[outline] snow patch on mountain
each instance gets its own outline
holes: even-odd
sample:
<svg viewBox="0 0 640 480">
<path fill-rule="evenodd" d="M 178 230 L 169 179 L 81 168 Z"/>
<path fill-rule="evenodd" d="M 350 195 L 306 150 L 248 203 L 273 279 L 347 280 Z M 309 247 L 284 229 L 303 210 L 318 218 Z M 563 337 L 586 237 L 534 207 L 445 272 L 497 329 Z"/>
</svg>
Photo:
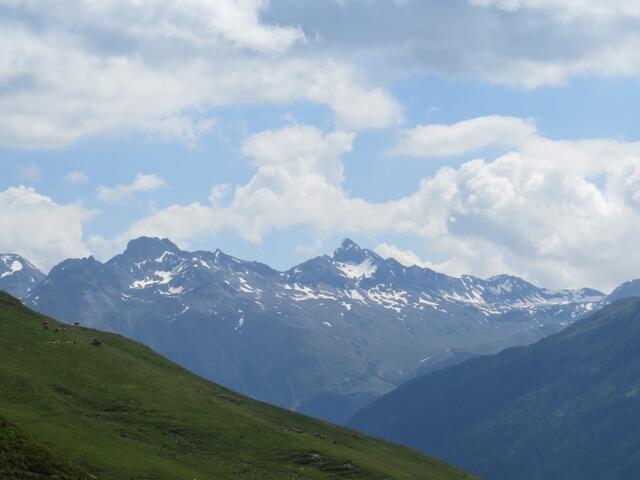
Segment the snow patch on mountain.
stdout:
<svg viewBox="0 0 640 480">
<path fill-rule="evenodd" d="M 408 305 L 407 292 L 405 291 L 384 290 L 378 286 L 367 291 L 368 297 L 374 302 L 385 308 L 399 312 Z"/>
<path fill-rule="evenodd" d="M 4 278 L 12 275 L 19 271 L 20 271 L 24 268 L 21 262 L 17 260 L 13 260 L 9 266 L 8 264 L 8 270 L 0 275 L 0 278 Z M 3 260 L 6 266 L 8 261 L 4 259 Z"/>
<path fill-rule="evenodd" d="M 358 290 L 352 289 L 353 290 L 348 290 L 343 293 L 349 298 L 355 301 L 365 304 L 367 303 L 365 298 L 364 297 Z"/>
<path fill-rule="evenodd" d="M 337 268 L 347 277 L 353 279 L 369 278 L 373 276 L 377 270 L 377 266 L 373 264 L 370 258 L 367 258 L 366 260 L 358 264 L 338 262 L 335 263 Z"/>
<path fill-rule="evenodd" d="M 511 279 L 507 278 L 499 282 L 497 285 L 488 287 L 488 289 L 492 294 L 497 295 L 505 292 L 509 293 L 512 292 L 514 288 L 514 284 Z"/>
<path fill-rule="evenodd" d="M 44 280 L 45 275 L 41 272 L 31 263 L 18 255 L 12 254 L 0 254 L 0 289 L 9 293 L 19 298 L 22 298 L 32 291 L 37 284 Z"/>
<path fill-rule="evenodd" d="M 337 297 L 326 291 L 320 290 L 315 290 L 311 288 L 306 286 L 302 286 L 296 283 L 292 285 L 286 285 L 282 286 L 287 290 L 293 290 L 293 293 L 290 298 L 295 301 L 317 300 L 321 299 L 332 300 L 337 300 Z"/>
<path fill-rule="evenodd" d="M 155 259 L 155 262 L 160 263 L 164 262 L 165 258 L 169 256 L 173 256 L 175 255 L 174 253 L 169 251 L 166 251 L 162 253 L 162 255 Z"/>
</svg>

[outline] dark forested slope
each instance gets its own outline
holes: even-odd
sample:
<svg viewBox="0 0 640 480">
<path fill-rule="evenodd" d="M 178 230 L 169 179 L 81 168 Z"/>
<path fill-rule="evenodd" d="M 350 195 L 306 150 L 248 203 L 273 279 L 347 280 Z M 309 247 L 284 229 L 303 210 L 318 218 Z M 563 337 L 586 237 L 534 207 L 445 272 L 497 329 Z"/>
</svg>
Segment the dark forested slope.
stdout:
<svg viewBox="0 0 640 480">
<path fill-rule="evenodd" d="M 410 382 L 378 400 L 355 416 L 349 426 L 437 455 L 489 480 L 536 480 L 544 478 L 559 480 L 597 479 L 606 480 L 634 478 L 640 470 L 640 368 L 640 298 L 628 298 L 615 303 L 559 333 L 528 347 L 513 348 L 496 355 L 478 358 L 430 374 Z"/>
</svg>

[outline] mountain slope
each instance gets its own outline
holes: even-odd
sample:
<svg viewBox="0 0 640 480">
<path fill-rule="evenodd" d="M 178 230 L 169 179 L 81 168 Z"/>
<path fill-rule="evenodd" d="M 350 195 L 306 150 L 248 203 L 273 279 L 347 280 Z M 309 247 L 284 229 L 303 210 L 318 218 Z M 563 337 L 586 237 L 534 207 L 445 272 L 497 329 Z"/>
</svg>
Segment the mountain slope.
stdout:
<svg viewBox="0 0 640 480">
<path fill-rule="evenodd" d="M 635 477 L 640 466 L 640 368 L 640 298 L 629 298 L 613 304 L 559 333 L 530 346 L 509 349 L 497 355 L 479 358 L 420 377 L 379 399 L 348 422 L 352 427 L 422 450 L 427 450 L 489 480 L 531 480 L 535 479 L 574 480 L 582 479 L 615 480 Z"/>
<path fill-rule="evenodd" d="M 0 254 L 0 290 L 7 292 L 12 295 L 21 298 L 30 293 L 36 285 L 44 279 L 45 275 L 32 264 L 28 261 L 18 255 L 10 254 Z"/>
<path fill-rule="evenodd" d="M 624 298 L 635 297 L 640 297 L 640 279 L 635 279 L 624 283 L 619 286 L 612 292 L 608 295 L 606 300 L 608 304 Z"/>
<path fill-rule="evenodd" d="M 540 288 L 515 277 L 501 276 L 485 280 L 468 276 L 456 278 L 418 267 L 406 267 L 346 240 L 333 254 L 317 257 L 282 273 L 265 265 L 235 258 L 220 252 L 185 252 L 166 239 L 140 238 L 130 242 L 125 252 L 102 264 L 93 258 L 68 260 L 58 265 L 24 300 L 29 307 L 64 321 L 116 332 L 142 342 L 189 369 L 241 393 L 272 403 L 336 422 L 344 421 L 362 406 L 413 377 L 429 358 L 442 358 L 452 351 L 464 351 L 472 355 L 493 353 L 507 346 L 529 343 L 562 328 L 599 303 L 604 295 L 593 290 L 555 291 Z"/>
<path fill-rule="evenodd" d="M 81 469 L 54 455 L 48 450 L 5 419 L 0 416 L 0 480 L 89 480 L 89 475 Z"/>
<path fill-rule="evenodd" d="M 52 453 L 80 465 L 101 480 L 144 479 L 314 479 L 358 478 L 363 479 L 463 479 L 471 477 L 445 464 L 412 451 L 363 436 L 353 432 L 248 399 L 207 381 L 166 360 L 147 348 L 120 336 L 77 327 L 69 327 L 32 312 L 7 295 L 0 295 L 0 413 L 32 437 L 43 443 Z"/>
</svg>

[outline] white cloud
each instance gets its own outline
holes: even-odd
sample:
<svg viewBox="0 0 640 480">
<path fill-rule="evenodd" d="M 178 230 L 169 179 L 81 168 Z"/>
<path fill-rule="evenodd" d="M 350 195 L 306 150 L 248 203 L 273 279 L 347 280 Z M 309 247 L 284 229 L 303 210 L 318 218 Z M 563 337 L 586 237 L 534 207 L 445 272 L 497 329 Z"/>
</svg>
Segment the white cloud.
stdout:
<svg viewBox="0 0 640 480">
<path fill-rule="evenodd" d="M 443 167 L 434 176 L 423 179 L 414 193 L 393 201 L 373 203 L 351 195 L 343 188 L 342 157 L 352 149 L 353 135 L 338 132 L 325 134 L 311 127 L 295 126 L 259 133 L 247 140 L 244 151 L 252 156 L 256 171 L 252 179 L 230 192 L 227 187 L 216 187 L 208 203 L 171 206 L 137 222 L 115 239 L 105 240 L 112 250 L 117 250 L 131 237 L 145 234 L 172 237 L 184 246 L 197 239 L 209 238 L 223 230 L 233 232 L 250 241 L 259 242 L 270 232 L 296 226 L 311 227 L 319 239 L 340 234 L 403 235 L 422 240 L 441 262 L 433 263 L 421 260 L 415 252 L 403 251 L 391 245 L 380 245 L 378 251 L 407 263 L 418 263 L 446 273 L 488 276 L 500 273 L 512 273 L 546 286 L 557 287 L 593 286 L 608 289 L 623 281 L 640 276 L 640 250 L 636 246 L 640 231 L 640 144 L 603 139 L 553 140 L 539 136 L 531 123 L 505 119 L 527 132 L 504 153 L 491 160 L 471 159 L 457 168 Z M 484 128 L 486 139 L 476 138 L 469 148 L 486 145 L 496 139 L 496 133 Z M 504 126 L 503 122 L 494 122 L 500 132 Z"/>
<path fill-rule="evenodd" d="M 151 125 L 146 129 L 150 134 L 160 136 L 158 137 L 169 139 L 177 139 L 194 145 L 203 135 L 211 131 L 215 125 L 215 120 L 210 118 L 202 120 L 196 120 L 184 115 L 175 115 L 159 120 L 156 125 Z"/>
<path fill-rule="evenodd" d="M 430 267 L 429 263 L 421 259 L 416 253 L 411 250 L 404 250 L 392 244 L 382 243 L 375 247 L 374 251 L 384 258 L 392 258 L 396 260 L 400 263 L 406 266 L 413 266 L 415 265 L 423 267 Z"/>
<path fill-rule="evenodd" d="M 392 150 L 392 154 L 413 156 L 417 157 L 450 156 L 460 155 L 489 147 L 511 148 L 519 145 L 536 135 L 536 128 L 533 122 L 514 117 L 494 116 L 487 116 L 464 121 L 451 125 L 431 125 L 419 126 L 409 130 L 400 130 L 398 145 Z"/>
<path fill-rule="evenodd" d="M 637 31 L 639 7 L 633 2 L 599 2 L 584 0 L 471 0 L 467 2 L 362 0 L 335 2 L 264 0 L 105 0 L 101 2 L 66 0 L 51 2 L 45 11 L 37 0 L 0 0 L 2 11 L 0 34 L 0 88 L 8 94 L 0 96 L 0 145 L 27 148 L 59 147 L 89 136 L 108 136 L 139 132 L 194 143 L 214 126 L 215 108 L 240 104 L 279 104 L 304 101 L 325 105 L 334 111 L 336 130 L 382 128 L 397 125 L 404 118 L 401 106 L 384 87 L 403 77 L 432 72 L 528 88 L 562 84 L 575 76 L 640 76 L 640 35 Z M 359 19 L 337 23 L 334 18 Z"/>
<path fill-rule="evenodd" d="M 188 248 L 192 241 L 205 237 L 209 237 L 228 227 L 226 223 L 228 216 L 224 214 L 219 205 L 195 202 L 188 205 L 173 205 L 153 213 L 147 217 L 135 222 L 129 229 L 112 238 L 107 238 L 97 235 L 92 236 L 88 242 L 97 255 L 105 259 L 123 250 L 129 240 L 143 236 L 155 236 L 165 238 L 169 238 L 182 248 Z"/>
<path fill-rule="evenodd" d="M 456 262 L 445 266 L 448 272 L 488 275 L 503 271 L 523 275 L 546 285 L 573 286 L 589 284 L 608 289 L 623 280 L 640 276 L 634 266 L 640 255 L 631 242 L 639 224 L 633 204 L 638 199 L 640 144 L 606 140 L 555 141 L 533 134 L 523 136 L 508 147 L 513 151 L 502 155 L 492 161 L 472 160 L 455 169 L 443 168 L 431 179 L 426 180 L 414 195 L 403 200 L 423 204 L 430 215 L 422 221 L 434 227 L 424 235 L 429 241 L 429 245 Z M 421 152 L 427 157 L 434 153 L 430 147 Z M 494 132 L 486 132 L 487 141 L 495 138 Z M 421 224 L 419 213 L 416 217 L 416 227 Z"/>
<path fill-rule="evenodd" d="M 216 206 L 220 205 L 223 200 L 228 197 L 231 192 L 231 184 L 218 184 L 213 187 L 209 196 L 209 200 L 212 205 Z"/>
<path fill-rule="evenodd" d="M 523 9 L 536 9 L 549 10 L 558 14 L 563 19 L 567 20 L 584 17 L 592 17 L 609 19 L 621 17 L 624 18 L 636 18 L 640 17 L 640 6 L 637 2 L 626 0 L 609 0 L 605 1 L 597 0 L 469 0 L 470 4 L 486 7 L 495 7 L 510 11 L 515 11 Z"/>
<path fill-rule="evenodd" d="M 295 247 L 295 251 L 297 254 L 304 255 L 308 257 L 316 255 L 321 251 L 322 246 L 322 242 L 320 239 L 316 239 L 313 243 L 309 244 L 299 244 Z"/>
<path fill-rule="evenodd" d="M 355 137 L 354 133 L 337 132 L 326 135 L 317 128 L 309 126 L 294 126 L 275 130 L 268 130 L 253 135 L 244 143 L 243 152 L 253 158 L 253 163 L 259 166 L 280 166 L 297 175 L 303 175 L 310 172 L 320 173 L 332 183 L 340 183 L 343 178 L 341 155 L 350 151 Z"/>
<path fill-rule="evenodd" d="M 36 1 L 0 0 L 4 15 L 0 36 L 0 86 L 12 94 L 0 96 L 0 145 L 34 148 L 62 146 L 88 136 L 141 132 L 181 139 L 191 144 L 213 127 L 213 120 L 205 115 L 213 108 L 237 104 L 286 103 L 301 100 L 327 105 L 335 112 L 337 124 L 344 128 L 386 127 L 401 121 L 401 109 L 391 95 L 363 80 L 359 69 L 346 61 L 305 51 L 305 37 L 298 28 L 266 24 L 259 19 L 267 3 L 261 0 L 230 1 L 174 0 L 153 1 L 113 0 L 95 2 L 68 0 L 49 4 L 46 13 Z M 45 30 L 33 24 L 46 25 Z"/>
<path fill-rule="evenodd" d="M 354 137 L 351 133 L 337 132 L 326 134 L 313 127 L 296 125 L 277 130 L 264 131 L 250 137 L 245 143 L 242 151 L 251 156 L 258 171 L 246 185 L 236 187 L 228 201 L 223 205 L 222 200 L 229 196 L 229 187 L 225 185 L 214 185 L 208 203 L 197 202 L 187 205 L 173 205 L 135 223 L 125 232 L 111 240 L 93 238 L 94 244 L 100 244 L 102 254 L 110 254 L 119 249 L 131 238 L 143 235 L 170 237 L 183 246 L 187 246 L 191 240 L 213 235 L 224 229 L 231 230 L 250 241 L 259 242 L 265 234 L 274 229 L 287 227 L 296 223 L 312 225 L 326 232 L 334 231 L 343 222 L 341 215 L 351 217 L 356 206 L 341 189 L 343 167 L 340 157 L 351 150 Z M 370 217 L 359 220 L 367 223 L 372 220 L 373 208 Z M 367 205 L 363 200 L 357 200 L 356 205 Z M 345 232 L 356 225 L 344 225 Z"/>
<path fill-rule="evenodd" d="M 46 271 L 63 258 L 85 256 L 90 253 L 83 240 L 83 224 L 93 216 L 93 212 L 76 203 L 63 205 L 55 203 L 52 199 L 38 193 L 32 188 L 18 186 L 0 192 L 0 251 L 20 254 Z"/>
<path fill-rule="evenodd" d="M 97 191 L 97 197 L 101 202 L 112 203 L 117 202 L 136 193 L 153 191 L 166 186 L 165 181 L 160 177 L 154 174 L 146 174 L 138 173 L 133 182 L 129 184 L 123 184 L 112 187 L 100 186 Z"/>
<path fill-rule="evenodd" d="M 623 204 L 633 209 L 640 209 L 640 156 L 636 156 L 626 157 L 617 162 L 613 162 L 607 169 L 607 192 L 610 198 L 615 199 L 618 203 Z"/>
<path fill-rule="evenodd" d="M 65 182 L 73 184 L 84 184 L 88 182 L 88 176 L 84 173 L 80 171 L 72 171 L 67 173 L 64 178 Z"/>
<path fill-rule="evenodd" d="M 124 39 L 131 39 L 141 43 L 148 42 L 163 42 L 184 43 L 197 47 L 216 48 L 221 45 L 267 53 L 277 53 L 285 51 L 295 44 L 305 40 L 303 32 L 299 28 L 265 24 L 260 21 L 260 12 L 268 5 L 265 0 L 186 0 L 159 1 L 153 0 L 103 0 L 99 2 L 83 0 L 65 0 L 51 5 L 46 13 L 49 25 L 60 28 L 78 25 L 100 28 L 100 33 L 119 36 Z M 18 13 L 40 16 L 41 3 L 36 0 L 2 0 L 5 6 L 14 7 Z"/>
<path fill-rule="evenodd" d="M 638 26 L 640 7 L 636 1 L 560 0 L 473 0 L 444 2 L 440 0 L 403 1 L 375 0 L 346 0 L 339 2 L 317 2 L 313 0 L 274 0 L 274 7 L 279 10 L 274 17 L 286 19 L 288 23 L 302 25 L 303 31 L 315 34 L 314 47 L 334 52 L 347 52 L 350 58 L 357 58 L 373 75 L 395 79 L 402 76 L 436 72 L 451 77 L 465 77 L 518 87 L 535 88 L 544 85 L 560 85 L 577 76 L 638 76 L 640 72 L 638 57 Z M 357 17 L 357 22 L 334 20 Z"/>
<path fill-rule="evenodd" d="M 566 141 L 562 140 L 551 140 L 540 135 L 534 122 L 513 117 L 495 116 L 486 116 L 463 121 L 449 125 L 422 125 L 399 132 L 397 145 L 389 152 L 393 155 L 407 155 L 419 158 L 427 158 L 435 156 L 456 156 L 473 153 L 489 147 L 499 150 L 517 152 L 542 165 L 549 163 L 557 163 L 587 177 L 605 173 L 607 164 L 620 162 L 626 155 L 640 155 L 640 143 L 628 142 L 604 139 L 593 139 Z"/>
</svg>

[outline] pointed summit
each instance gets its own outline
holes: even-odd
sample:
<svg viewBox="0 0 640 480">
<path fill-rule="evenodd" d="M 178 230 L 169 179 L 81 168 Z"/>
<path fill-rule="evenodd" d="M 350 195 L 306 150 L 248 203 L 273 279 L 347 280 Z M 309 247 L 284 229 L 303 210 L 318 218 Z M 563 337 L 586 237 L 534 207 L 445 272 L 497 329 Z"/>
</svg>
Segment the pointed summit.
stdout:
<svg viewBox="0 0 640 480">
<path fill-rule="evenodd" d="M 332 258 L 340 262 L 350 262 L 361 263 L 367 256 L 367 250 L 363 249 L 349 238 L 345 238 L 341 243 L 341 245 L 333 252 Z"/>
<path fill-rule="evenodd" d="M 360 246 L 358 245 L 352 240 L 348 238 L 344 238 L 339 247 L 334 251 L 333 255 L 334 257 L 338 254 L 346 252 L 358 252 L 362 250 Z"/>
<path fill-rule="evenodd" d="M 341 243 L 341 244 L 340 248 L 346 250 L 361 250 L 360 246 L 358 245 L 352 240 L 348 238 L 344 238 Z"/>
<path fill-rule="evenodd" d="M 155 258 L 161 255 L 165 252 L 169 252 L 176 253 L 180 251 L 176 245 L 167 238 L 162 239 L 155 237 L 140 237 L 130 241 L 124 253 L 126 257 L 138 259 Z"/>
</svg>

